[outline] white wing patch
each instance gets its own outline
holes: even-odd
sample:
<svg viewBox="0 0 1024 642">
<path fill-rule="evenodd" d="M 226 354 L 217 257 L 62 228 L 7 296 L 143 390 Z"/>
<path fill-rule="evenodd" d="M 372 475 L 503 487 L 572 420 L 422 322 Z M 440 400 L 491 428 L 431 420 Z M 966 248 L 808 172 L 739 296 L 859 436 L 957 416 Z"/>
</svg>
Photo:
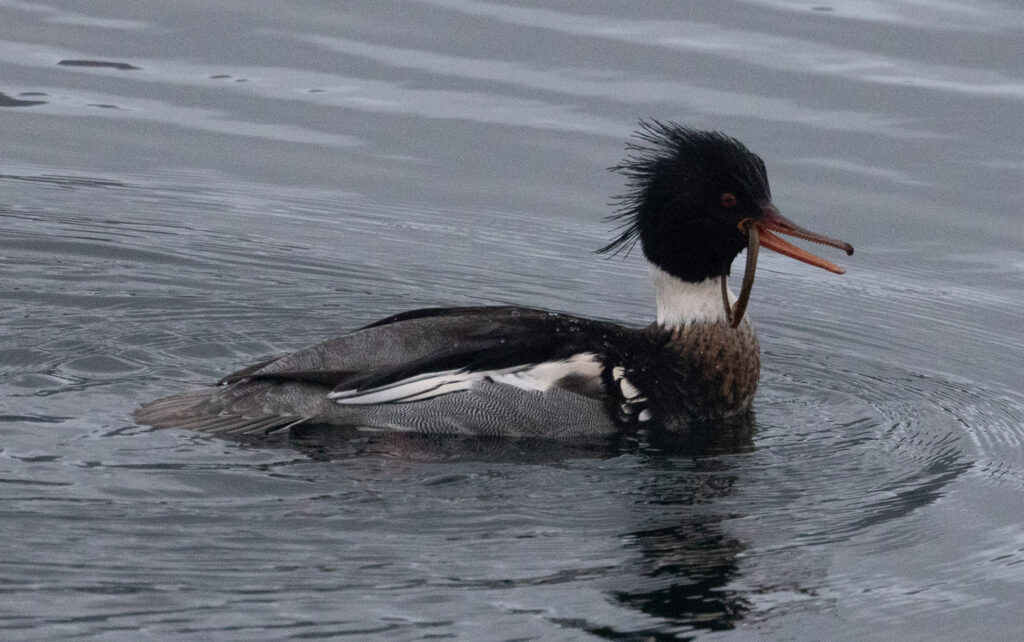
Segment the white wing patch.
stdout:
<svg viewBox="0 0 1024 642">
<path fill-rule="evenodd" d="M 405 403 L 421 401 L 452 393 L 471 390 L 482 381 L 492 381 L 531 391 L 546 391 L 567 377 L 579 377 L 593 380 L 600 377 L 602 366 L 594 353 L 581 353 L 564 360 L 515 367 L 498 370 L 478 371 L 452 370 L 426 373 L 374 388 L 363 390 L 343 390 L 330 393 L 327 398 L 344 405 L 366 405 L 392 403 Z"/>
<path fill-rule="evenodd" d="M 413 402 L 467 389 L 474 383 L 470 375 L 477 374 L 464 372 L 460 370 L 449 370 L 446 371 L 426 373 L 381 386 L 364 390 L 353 389 L 331 392 L 328 397 L 337 403 L 345 405 L 364 405 Z"/>
<path fill-rule="evenodd" d="M 493 381 L 510 385 L 527 390 L 544 391 L 549 389 L 567 377 L 577 377 L 587 379 L 596 379 L 601 376 L 602 365 L 594 353 L 582 353 L 565 360 L 541 363 L 524 369 L 517 369 L 496 373 L 490 376 Z"/>
</svg>

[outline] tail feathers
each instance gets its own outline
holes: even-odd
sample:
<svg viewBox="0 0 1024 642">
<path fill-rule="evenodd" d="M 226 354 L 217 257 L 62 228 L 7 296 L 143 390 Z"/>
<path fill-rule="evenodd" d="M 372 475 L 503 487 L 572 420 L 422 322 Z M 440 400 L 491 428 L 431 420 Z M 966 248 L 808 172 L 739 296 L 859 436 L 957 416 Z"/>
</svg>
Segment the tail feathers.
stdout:
<svg viewBox="0 0 1024 642">
<path fill-rule="evenodd" d="M 153 401 L 140 406 L 134 413 L 135 420 L 142 425 L 147 425 L 157 429 L 182 429 L 218 435 L 241 436 L 264 435 L 285 431 L 306 421 L 306 417 L 282 415 L 246 415 L 234 413 L 215 388 L 188 392 Z"/>
</svg>

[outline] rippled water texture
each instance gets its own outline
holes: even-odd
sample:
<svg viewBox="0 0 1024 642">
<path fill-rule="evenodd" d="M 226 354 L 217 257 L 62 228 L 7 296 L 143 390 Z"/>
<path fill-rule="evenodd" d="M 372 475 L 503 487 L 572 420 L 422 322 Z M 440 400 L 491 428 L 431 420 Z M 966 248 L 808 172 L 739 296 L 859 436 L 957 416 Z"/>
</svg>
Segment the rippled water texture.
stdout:
<svg viewBox="0 0 1024 642">
<path fill-rule="evenodd" d="M 65 5 L 0 1 L 0 542 L 0 639 L 280 639 L 305 637 L 507 639 L 1016 639 L 1024 584 L 1024 278 L 1020 211 L 1024 196 L 1024 145 L 1018 126 L 1024 96 L 1024 12 L 1012 2 L 881 2 L 587 3 L 583 5 L 440 0 L 396 3 L 96 2 Z M 639 116 L 669 119 L 732 133 L 767 159 L 775 201 L 788 217 L 857 246 L 840 278 L 776 256 L 764 257 L 750 308 L 763 344 L 764 371 L 752 426 L 719 426 L 713 436 L 676 441 L 650 436 L 604 444 L 424 438 L 314 431 L 266 444 L 234 443 L 179 431 L 153 432 L 132 424 L 131 411 L 143 401 L 206 384 L 261 357 L 295 349 L 406 308 L 514 302 L 642 325 L 653 315 L 650 288 L 640 256 L 606 261 L 592 253 L 608 236 L 609 200 L 622 186 L 609 172 Z"/>
</svg>

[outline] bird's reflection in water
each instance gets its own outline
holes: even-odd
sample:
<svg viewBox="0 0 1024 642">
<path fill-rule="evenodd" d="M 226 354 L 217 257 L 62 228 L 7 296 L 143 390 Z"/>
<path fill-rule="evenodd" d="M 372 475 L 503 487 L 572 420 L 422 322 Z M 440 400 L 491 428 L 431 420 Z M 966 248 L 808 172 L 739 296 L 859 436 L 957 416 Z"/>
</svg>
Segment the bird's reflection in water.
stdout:
<svg viewBox="0 0 1024 642">
<path fill-rule="evenodd" d="M 723 531 L 722 520 L 731 516 L 716 506 L 716 501 L 732 493 L 737 478 L 721 459 L 703 458 L 692 463 L 688 472 L 671 479 L 663 479 L 649 489 L 649 500 L 664 506 L 666 517 L 661 523 L 629 533 L 625 539 L 627 547 L 637 551 L 639 558 L 629 576 L 640 578 L 635 587 L 613 591 L 613 596 L 620 602 L 669 623 L 668 629 L 681 633 L 694 630 L 729 630 L 745 615 L 749 607 L 743 596 L 726 588 L 739 569 L 737 557 L 745 548 L 742 542 Z M 651 639 L 660 639 L 658 632 L 647 631 Z M 641 632 L 631 631 L 631 636 Z"/>
<path fill-rule="evenodd" d="M 649 630 L 618 630 L 614 625 L 577 619 L 555 619 L 559 625 L 609 639 L 684 639 L 701 631 L 729 630 L 744 617 L 749 608 L 743 596 L 726 588 L 738 571 L 738 557 L 745 544 L 722 530 L 723 519 L 737 517 L 718 506 L 717 502 L 733 493 L 737 479 L 730 456 L 752 451 L 755 428 L 753 415 L 711 425 L 692 426 L 686 431 L 653 431 L 620 435 L 610 439 L 586 442 L 539 439 L 479 438 L 387 432 L 371 432 L 333 427 L 307 426 L 287 439 L 286 444 L 317 460 L 334 460 L 373 455 L 421 461 L 450 462 L 546 463 L 581 459 L 605 459 L 622 455 L 636 455 L 638 474 L 645 478 L 623 512 L 636 530 L 623 530 L 618 540 L 632 561 L 603 578 L 601 584 L 615 602 L 651 616 L 658 623 Z"/>
<path fill-rule="evenodd" d="M 637 448 L 647 469 L 660 469 L 664 474 L 648 476 L 635 503 L 634 518 L 644 526 L 622 535 L 623 547 L 635 553 L 633 562 L 614 578 L 618 586 L 610 586 L 609 594 L 619 603 L 651 616 L 658 624 L 642 629 L 621 629 L 605 624 L 573 619 L 559 621 L 563 626 L 582 630 L 604 639 L 687 640 L 702 631 L 732 630 L 750 609 L 743 595 L 727 587 L 739 571 L 738 557 L 746 545 L 723 530 L 722 521 L 738 516 L 719 507 L 719 501 L 733 493 L 738 479 L 729 456 L 753 451 L 756 427 L 752 415 L 743 418 L 691 427 L 685 434 L 667 431 L 646 435 Z"/>
</svg>

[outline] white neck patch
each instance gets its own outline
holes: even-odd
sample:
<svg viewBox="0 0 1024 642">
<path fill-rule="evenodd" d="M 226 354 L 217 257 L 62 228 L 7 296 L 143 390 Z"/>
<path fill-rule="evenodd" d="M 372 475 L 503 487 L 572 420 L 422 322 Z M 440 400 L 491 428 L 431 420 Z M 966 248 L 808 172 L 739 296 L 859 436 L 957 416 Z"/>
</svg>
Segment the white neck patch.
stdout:
<svg viewBox="0 0 1024 642">
<path fill-rule="evenodd" d="M 727 320 L 721 293 L 720 277 L 711 277 L 697 283 L 682 280 L 667 273 L 653 264 L 649 265 L 654 287 L 657 311 L 657 323 L 668 328 L 684 327 L 696 323 L 710 323 Z M 731 289 L 727 289 L 730 305 L 735 304 L 736 298 Z"/>
</svg>

